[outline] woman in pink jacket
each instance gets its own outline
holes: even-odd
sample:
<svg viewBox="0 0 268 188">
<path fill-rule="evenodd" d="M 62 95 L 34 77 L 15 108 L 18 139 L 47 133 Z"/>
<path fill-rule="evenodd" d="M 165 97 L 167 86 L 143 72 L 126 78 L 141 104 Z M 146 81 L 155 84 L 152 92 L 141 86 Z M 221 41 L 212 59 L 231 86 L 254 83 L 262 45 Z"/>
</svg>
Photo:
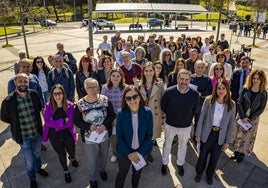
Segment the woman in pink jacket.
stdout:
<svg viewBox="0 0 268 188">
<path fill-rule="evenodd" d="M 45 123 L 44 127 L 44 131 L 42 141 L 45 142 L 49 139 L 52 146 L 59 158 L 59 160 L 64 171 L 65 179 L 66 182 L 69 183 L 72 181 L 71 176 L 69 172 L 67 164 L 66 151 L 67 151 L 70 160 L 73 167 L 78 167 L 78 163 L 75 157 L 75 149 L 76 135 L 74 126 L 73 122 L 74 108 L 74 104 L 67 100 L 66 94 L 64 89 L 62 85 L 57 84 L 52 87 L 50 95 L 50 101 L 46 105 L 44 115 Z"/>
</svg>

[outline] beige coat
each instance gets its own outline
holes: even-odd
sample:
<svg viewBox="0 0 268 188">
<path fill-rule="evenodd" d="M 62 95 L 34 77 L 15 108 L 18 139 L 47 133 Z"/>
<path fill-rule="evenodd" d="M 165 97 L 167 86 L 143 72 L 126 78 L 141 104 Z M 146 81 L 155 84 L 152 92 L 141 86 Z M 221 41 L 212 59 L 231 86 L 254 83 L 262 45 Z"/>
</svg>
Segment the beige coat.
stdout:
<svg viewBox="0 0 268 188">
<path fill-rule="evenodd" d="M 158 81 L 154 83 L 153 86 L 149 101 L 149 106 L 147 107 L 150 107 L 153 115 L 153 139 L 159 138 L 161 136 L 162 126 L 162 121 L 163 113 L 161 109 L 161 98 L 163 94 L 164 90 L 164 85 L 162 81 Z M 146 101 L 147 97 L 146 96 L 146 92 L 144 86 L 141 82 L 136 82 L 135 85 L 139 88 L 144 100 Z"/>
</svg>

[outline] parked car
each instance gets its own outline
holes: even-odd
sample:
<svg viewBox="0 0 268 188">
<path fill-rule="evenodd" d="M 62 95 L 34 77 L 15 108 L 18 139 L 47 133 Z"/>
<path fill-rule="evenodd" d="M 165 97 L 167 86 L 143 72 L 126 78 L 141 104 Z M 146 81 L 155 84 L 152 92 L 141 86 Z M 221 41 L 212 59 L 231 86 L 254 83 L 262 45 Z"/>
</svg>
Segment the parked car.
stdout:
<svg viewBox="0 0 268 188">
<path fill-rule="evenodd" d="M 163 20 L 155 18 L 151 18 L 147 21 L 147 25 L 149 28 L 150 30 L 152 27 L 156 27 L 160 26 L 161 30 L 164 22 L 163 21 Z"/>
<path fill-rule="evenodd" d="M 135 24 L 130 24 L 129 26 L 129 30 L 130 30 L 134 29 L 132 30 L 136 29 L 140 30 L 138 29 L 142 30 L 143 28 L 142 24 L 139 24 L 138 22 Z"/>
<path fill-rule="evenodd" d="M 81 25 L 82 23 L 82 27 L 84 27 L 88 26 L 88 19 L 83 19 Z M 96 20 L 92 20 L 92 23 L 95 28 L 96 25 Z"/>
<path fill-rule="evenodd" d="M 104 29 L 105 28 L 110 28 L 110 30 L 115 29 L 115 25 L 114 22 L 108 21 L 104 19 L 96 19 L 98 20 L 94 20 L 93 25 L 94 26 L 95 26 L 100 30 Z"/>
<path fill-rule="evenodd" d="M 42 27 L 46 27 L 55 26 L 58 24 L 56 22 L 49 19 L 41 19 L 39 22 Z"/>
</svg>

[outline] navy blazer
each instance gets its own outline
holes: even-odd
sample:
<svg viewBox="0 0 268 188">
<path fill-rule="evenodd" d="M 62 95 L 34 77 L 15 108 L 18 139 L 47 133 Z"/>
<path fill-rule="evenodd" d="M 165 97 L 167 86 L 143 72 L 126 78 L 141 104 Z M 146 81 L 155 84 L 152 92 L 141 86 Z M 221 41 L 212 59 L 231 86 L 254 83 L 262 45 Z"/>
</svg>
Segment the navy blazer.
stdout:
<svg viewBox="0 0 268 188">
<path fill-rule="evenodd" d="M 129 110 L 121 110 L 121 108 L 118 112 L 116 120 L 116 127 L 117 145 L 117 149 L 119 154 L 123 156 L 128 157 L 129 154 L 133 152 L 132 147 L 133 130 L 132 125 L 132 118 L 131 111 Z M 137 152 L 144 156 L 148 155 L 151 153 L 152 147 L 153 121 L 152 114 L 151 110 L 147 107 L 144 107 L 139 109 L 138 114 L 138 131 L 139 147 L 137 150 Z"/>
</svg>

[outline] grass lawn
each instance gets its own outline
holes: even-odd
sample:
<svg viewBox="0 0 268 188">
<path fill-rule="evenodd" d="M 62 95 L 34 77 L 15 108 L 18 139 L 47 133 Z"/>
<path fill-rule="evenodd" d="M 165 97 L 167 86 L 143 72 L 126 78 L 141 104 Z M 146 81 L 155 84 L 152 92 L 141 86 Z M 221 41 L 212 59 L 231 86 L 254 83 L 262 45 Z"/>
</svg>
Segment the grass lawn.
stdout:
<svg viewBox="0 0 268 188">
<path fill-rule="evenodd" d="M 8 35 L 13 34 L 17 34 L 15 33 L 21 32 L 21 29 L 17 29 L 8 27 L 6 29 Z M 2 27 L 0 27 L 0 36 L 4 36 L 5 35 L 4 28 Z"/>
<path fill-rule="evenodd" d="M 200 20 L 201 20 L 205 21 L 206 19 L 206 14 L 202 13 L 203 14 L 195 14 L 193 15 L 193 19 Z M 219 19 L 219 13 L 213 12 L 208 14 L 208 19 L 211 20 L 215 20 Z M 222 15 L 222 19 L 226 19 L 226 16 L 224 15 Z"/>
</svg>

